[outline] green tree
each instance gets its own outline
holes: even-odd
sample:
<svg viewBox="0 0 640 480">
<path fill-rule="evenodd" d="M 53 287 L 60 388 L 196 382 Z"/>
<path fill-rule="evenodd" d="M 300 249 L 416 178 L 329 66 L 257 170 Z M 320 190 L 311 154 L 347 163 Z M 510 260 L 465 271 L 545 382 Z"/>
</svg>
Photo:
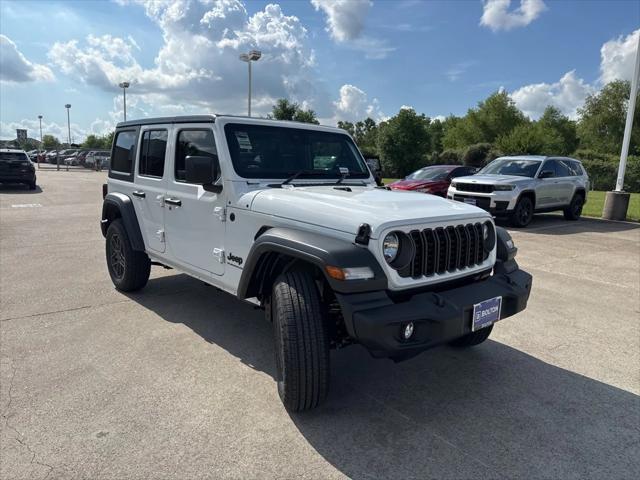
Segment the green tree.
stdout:
<svg viewBox="0 0 640 480">
<path fill-rule="evenodd" d="M 111 149 L 115 133 L 115 131 L 112 131 L 102 137 L 102 143 L 101 148 L 106 150 L 110 150 Z"/>
<path fill-rule="evenodd" d="M 299 109 L 299 105 L 297 103 L 291 102 L 286 99 L 278 99 L 276 103 L 272 108 L 272 117 L 277 120 L 287 120 L 292 121 L 296 113 Z"/>
<path fill-rule="evenodd" d="M 558 131 L 546 127 L 538 122 L 529 122 L 517 126 L 508 133 L 498 138 L 495 144 L 497 148 L 506 155 L 521 155 L 525 154 L 536 155 L 557 155 L 564 147 L 564 140 Z"/>
<path fill-rule="evenodd" d="M 602 153 L 619 154 L 621 148 L 624 131 L 628 101 L 630 93 L 630 85 L 628 81 L 617 80 L 607 84 L 598 92 L 587 97 L 583 106 L 578 111 L 579 116 L 578 127 L 578 135 L 580 139 L 580 148 L 591 149 Z M 640 155 L 640 101 L 636 105 L 629 154 Z"/>
<path fill-rule="evenodd" d="M 102 148 L 103 146 L 103 138 L 101 138 L 93 134 L 88 134 L 84 142 L 82 143 L 82 147 L 90 149 L 95 148 Z"/>
<path fill-rule="evenodd" d="M 562 143 L 554 154 L 559 155 L 568 155 L 573 153 L 578 147 L 578 140 L 576 122 L 570 120 L 567 116 L 563 115 L 559 109 L 549 105 L 545 110 L 542 116 L 537 123 L 543 131 L 554 131 L 562 137 Z M 547 132 L 546 135 L 554 135 Z"/>
<path fill-rule="evenodd" d="M 437 119 L 435 119 L 430 122 L 428 129 L 430 135 L 431 141 L 431 149 L 434 153 L 438 153 L 442 152 L 443 148 L 443 140 L 445 128 L 445 123 Z"/>
<path fill-rule="evenodd" d="M 271 115 L 268 117 L 280 120 L 297 121 L 306 123 L 319 124 L 314 111 L 310 109 L 304 111 L 297 102 L 291 102 L 286 99 L 278 99 L 275 106 L 273 106 Z"/>
<path fill-rule="evenodd" d="M 425 164 L 426 158 L 431 151 L 431 143 L 428 129 L 430 120 L 422 114 L 418 115 L 414 110 L 405 108 L 400 110 L 398 114 L 380 125 L 377 140 L 377 145 L 384 171 L 388 175 L 399 177 L 403 176 L 419 168 Z"/>
<path fill-rule="evenodd" d="M 53 149 L 59 146 L 60 144 L 59 139 L 53 135 L 47 134 L 43 136 L 43 148 L 47 150 Z"/>
<path fill-rule="evenodd" d="M 338 128 L 340 128 L 346 131 L 353 137 L 355 137 L 355 127 L 353 123 L 352 122 L 344 121 L 338 121 L 337 124 Z"/>
<path fill-rule="evenodd" d="M 470 109 L 465 117 L 452 121 L 445 131 L 443 142 L 444 148 L 451 149 L 462 148 L 473 144 L 484 143 L 493 143 L 496 139 L 509 133 L 514 128 L 527 122 L 524 115 L 517 107 L 505 90 L 494 93 L 479 103 L 477 109 Z"/>
</svg>

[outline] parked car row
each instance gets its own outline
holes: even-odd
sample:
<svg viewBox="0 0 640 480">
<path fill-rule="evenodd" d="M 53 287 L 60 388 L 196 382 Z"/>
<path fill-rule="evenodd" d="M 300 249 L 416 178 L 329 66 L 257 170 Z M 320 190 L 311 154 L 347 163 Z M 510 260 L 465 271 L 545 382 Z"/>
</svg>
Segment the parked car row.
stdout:
<svg viewBox="0 0 640 480">
<path fill-rule="evenodd" d="M 589 188 L 588 174 L 579 160 L 565 157 L 523 156 L 499 157 L 477 172 L 475 168 L 456 165 L 441 165 L 425 167 L 414 172 L 410 175 L 389 185 L 392 190 L 414 191 L 437 195 L 479 207 L 490 212 L 495 216 L 508 218 L 513 226 L 521 228 L 527 226 L 537 212 L 563 211 L 565 218 L 569 220 L 576 220 L 580 218 Z"/>
<path fill-rule="evenodd" d="M 40 163 L 58 164 L 68 166 L 84 166 L 88 168 L 108 168 L 110 156 L 110 151 L 106 150 L 69 149 L 63 150 L 51 150 L 39 152 L 37 150 L 26 153 L 33 162 L 37 162 L 40 154 Z"/>
</svg>

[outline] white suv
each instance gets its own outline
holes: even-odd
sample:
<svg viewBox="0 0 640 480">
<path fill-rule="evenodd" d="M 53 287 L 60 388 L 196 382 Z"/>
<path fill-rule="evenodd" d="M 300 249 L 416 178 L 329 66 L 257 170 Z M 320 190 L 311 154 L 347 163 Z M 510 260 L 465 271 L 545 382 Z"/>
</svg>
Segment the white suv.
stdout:
<svg viewBox="0 0 640 480">
<path fill-rule="evenodd" d="M 268 320 L 274 323 L 278 391 L 286 407 L 293 412 L 315 407 L 327 395 L 329 380 L 329 350 L 360 342 L 375 356 L 403 360 L 436 345 L 449 342 L 459 346 L 477 345 L 489 337 L 493 323 L 525 309 L 533 279 L 513 260 L 517 250 L 505 229 L 496 228 L 490 215 L 481 209 L 429 195 L 376 188 L 373 176 L 350 136 L 340 129 L 274 120 L 208 115 L 130 121 L 117 125 L 104 199 L 101 228 L 106 240 L 106 260 L 111 279 L 118 290 L 131 291 L 142 288 L 148 281 L 151 264 L 172 267 L 263 308 Z"/>
<path fill-rule="evenodd" d="M 475 175 L 455 179 L 448 188 L 447 198 L 478 206 L 497 216 L 509 217 L 513 226 L 524 227 L 531 223 L 534 213 L 562 210 L 566 219 L 575 221 L 580 218 L 589 188 L 589 181 L 586 171 L 579 160 L 565 157 L 521 156 L 511 156 L 496 158 Z"/>
</svg>

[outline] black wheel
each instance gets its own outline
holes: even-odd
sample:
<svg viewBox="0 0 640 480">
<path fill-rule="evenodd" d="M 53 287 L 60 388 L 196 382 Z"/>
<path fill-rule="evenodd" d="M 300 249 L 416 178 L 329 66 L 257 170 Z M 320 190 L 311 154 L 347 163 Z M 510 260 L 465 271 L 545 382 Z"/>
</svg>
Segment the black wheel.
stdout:
<svg viewBox="0 0 640 480">
<path fill-rule="evenodd" d="M 457 347 L 468 347 L 478 345 L 485 341 L 490 335 L 494 326 L 492 325 L 481 329 L 463 336 L 450 342 L 450 345 Z"/>
<path fill-rule="evenodd" d="M 30 190 L 35 190 L 36 188 L 36 182 L 32 182 L 28 184 L 28 186 Z"/>
<path fill-rule="evenodd" d="M 291 412 L 303 411 L 317 407 L 327 395 L 329 383 L 329 340 L 320 296 L 312 275 L 308 272 L 294 270 L 281 275 L 276 280 L 273 287 L 271 308 L 274 326 L 278 393 L 287 410 Z"/>
<path fill-rule="evenodd" d="M 137 290 L 145 286 L 149 278 L 151 262 L 145 252 L 134 251 L 132 247 L 126 231 L 120 219 L 113 220 L 108 228 L 106 238 L 106 257 L 108 269 L 113 283 L 118 290 L 127 292 Z"/>
<path fill-rule="evenodd" d="M 584 203 L 584 197 L 580 194 L 575 194 L 572 199 L 568 207 L 563 210 L 565 220 L 570 220 L 575 221 L 579 219 L 581 215 Z"/>
<path fill-rule="evenodd" d="M 532 201 L 530 197 L 523 197 L 519 199 L 519 200 L 510 218 L 511 224 L 515 227 L 519 228 L 523 228 L 527 226 L 531 221 L 533 217 L 534 211 L 534 206 Z"/>
</svg>

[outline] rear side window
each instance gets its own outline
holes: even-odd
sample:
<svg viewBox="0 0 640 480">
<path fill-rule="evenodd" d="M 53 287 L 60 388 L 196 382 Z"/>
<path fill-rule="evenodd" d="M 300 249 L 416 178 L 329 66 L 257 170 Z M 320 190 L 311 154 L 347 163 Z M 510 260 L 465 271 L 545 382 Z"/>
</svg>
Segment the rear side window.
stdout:
<svg viewBox="0 0 640 480">
<path fill-rule="evenodd" d="M 111 164 L 111 170 L 120 173 L 131 174 L 135 154 L 136 132 L 135 130 L 118 132 L 114 143 L 113 156 Z"/>
<path fill-rule="evenodd" d="M 582 176 L 583 172 L 581 166 L 578 162 L 573 161 L 569 161 L 567 162 L 566 162 L 572 175 L 575 176 Z"/>
<path fill-rule="evenodd" d="M 183 130 L 179 132 L 177 142 L 175 164 L 175 180 L 179 182 L 185 182 L 185 158 L 188 156 L 208 156 L 217 159 L 217 153 L 215 141 L 213 133 L 210 129 L 195 129 L 191 130 Z"/>
<path fill-rule="evenodd" d="M 17 152 L 0 152 L 0 162 L 4 162 L 19 161 L 27 162 L 30 160 L 29 159 L 25 153 Z"/>
<path fill-rule="evenodd" d="M 150 130 L 143 132 L 141 139 L 139 167 L 139 174 L 143 176 L 147 176 L 163 178 L 167 139 L 167 130 Z"/>
</svg>

